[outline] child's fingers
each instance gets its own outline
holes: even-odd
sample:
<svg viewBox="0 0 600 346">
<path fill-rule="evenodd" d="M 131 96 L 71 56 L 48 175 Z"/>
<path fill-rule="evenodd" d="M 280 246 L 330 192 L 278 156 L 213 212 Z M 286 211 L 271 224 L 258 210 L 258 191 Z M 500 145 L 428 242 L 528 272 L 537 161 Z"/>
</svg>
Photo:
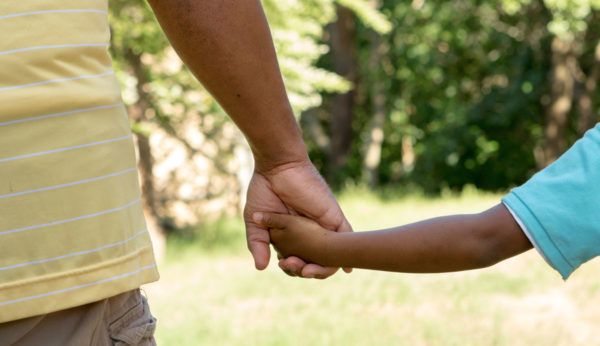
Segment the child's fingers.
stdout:
<svg viewBox="0 0 600 346">
<path fill-rule="evenodd" d="M 271 228 L 285 229 L 288 224 L 293 221 L 294 216 L 286 214 L 266 213 L 258 212 L 253 214 L 253 218 L 255 222 L 261 225 Z"/>
</svg>

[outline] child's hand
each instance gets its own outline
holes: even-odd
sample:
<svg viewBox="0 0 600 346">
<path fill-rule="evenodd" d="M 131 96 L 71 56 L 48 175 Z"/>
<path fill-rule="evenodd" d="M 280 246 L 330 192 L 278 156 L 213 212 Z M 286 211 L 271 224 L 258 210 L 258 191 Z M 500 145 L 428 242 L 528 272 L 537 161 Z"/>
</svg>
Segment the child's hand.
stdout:
<svg viewBox="0 0 600 346">
<path fill-rule="evenodd" d="M 308 262 L 323 264 L 327 257 L 327 247 L 332 238 L 337 234 L 322 227 L 314 221 L 305 217 L 286 214 L 264 213 L 257 213 L 253 216 L 256 222 L 269 228 L 270 238 L 272 243 L 281 256 L 285 257 L 292 256 L 296 256 Z"/>
</svg>

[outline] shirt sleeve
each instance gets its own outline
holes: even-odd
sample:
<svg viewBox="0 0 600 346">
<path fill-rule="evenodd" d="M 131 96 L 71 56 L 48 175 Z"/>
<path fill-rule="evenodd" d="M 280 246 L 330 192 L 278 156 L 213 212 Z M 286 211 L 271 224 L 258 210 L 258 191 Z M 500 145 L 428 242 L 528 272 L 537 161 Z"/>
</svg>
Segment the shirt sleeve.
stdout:
<svg viewBox="0 0 600 346">
<path fill-rule="evenodd" d="M 516 213 L 505 203 L 502 204 L 507 208 L 507 209 L 517 223 L 521 229 L 533 246 L 548 264 L 552 266 L 552 264 L 548 258 L 545 255 L 527 227 L 522 221 Z"/>
<path fill-rule="evenodd" d="M 502 200 L 520 221 L 542 255 L 561 275 L 565 280 L 579 266 L 600 254 L 600 123 L 590 130 L 563 155 L 551 165 L 539 172 L 523 185 L 514 189 Z"/>
</svg>

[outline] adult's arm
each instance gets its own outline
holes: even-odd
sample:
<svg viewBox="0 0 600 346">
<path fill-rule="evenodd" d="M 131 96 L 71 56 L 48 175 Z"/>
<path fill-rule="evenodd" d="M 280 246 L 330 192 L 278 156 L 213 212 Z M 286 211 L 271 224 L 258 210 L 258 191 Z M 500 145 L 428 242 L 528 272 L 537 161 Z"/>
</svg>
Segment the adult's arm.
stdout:
<svg viewBox="0 0 600 346">
<path fill-rule="evenodd" d="M 148 0 L 159 22 L 176 51 L 194 74 L 221 105 L 245 135 L 249 143 L 255 159 L 255 172 L 249 187 L 245 216 L 248 244 L 258 269 L 265 269 L 269 260 L 269 233 L 265 227 L 255 224 L 250 216 L 256 211 L 303 214 L 314 219 L 330 230 L 346 231 L 351 229 L 328 188 L 310 162 L 284 88 L 267 22 L 258 0 Z M 279 263 L 287 273 L 323 277 L 331 275 L 337 269 L 308 265 L 294 257 Z"/>
<path fill-rule="evenodd" d="M 256 0 L 148 0 L 169 40 L 181 58 L 199 80 L 214 97 L 246 136 L 256 160 L 256 169 L 260 172 L 265 172 L 285 164 L 307 161 L 307 154 L 284 88 L 270 34 L 260 3 Z"/>
</svg>

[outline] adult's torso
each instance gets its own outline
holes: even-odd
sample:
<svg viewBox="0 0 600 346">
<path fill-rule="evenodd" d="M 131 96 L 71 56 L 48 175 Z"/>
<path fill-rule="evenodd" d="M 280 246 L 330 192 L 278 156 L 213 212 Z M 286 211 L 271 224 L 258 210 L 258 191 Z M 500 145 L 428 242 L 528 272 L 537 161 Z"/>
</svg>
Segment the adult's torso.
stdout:
<svg viewBox="0 0 600 346">
<path fill-rule="evenodd" d="M 110 35 L 106 0 L 28 0 L 0 2 L 0 322 L 54 311 L 102 299 L 132 289 L 157 278 L 151 247 L 141 208 L 134 152 L 129 124 L 107 49 Z"/>
</svg>

